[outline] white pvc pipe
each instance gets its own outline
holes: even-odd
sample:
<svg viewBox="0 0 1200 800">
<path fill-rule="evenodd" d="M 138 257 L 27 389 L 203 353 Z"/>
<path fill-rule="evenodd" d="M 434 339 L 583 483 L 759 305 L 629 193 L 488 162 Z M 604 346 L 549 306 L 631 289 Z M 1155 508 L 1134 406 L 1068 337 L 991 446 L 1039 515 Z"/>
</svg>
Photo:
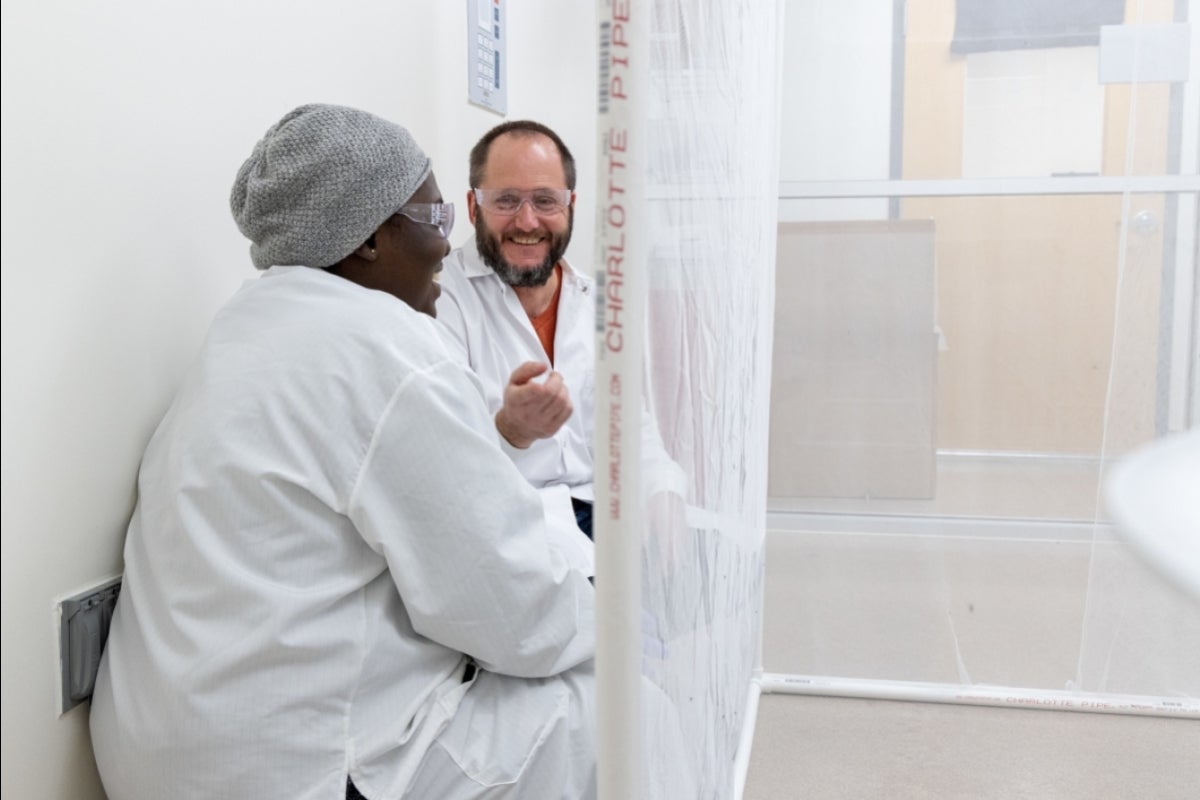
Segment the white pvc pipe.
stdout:
<svg viewBox="0 0 1200 800">
<path fill-rule="evenodd" d="M 1171 362 L 1169 372 L 1168 431 L 1180 431 L 1191 425 L 1200 424 L 1200 370 L 1193 370 L 1190 365 L 1200 356 L 1200 326 L 1194 326 L 1195 315 L 1200 314 L 1200 296 L 1197 292 L 1200 274 L 1197 222 L 1200 211 L 1197 195 L 1183 195 L 1178 198 L 1175 229 L 1175 273 L 1173 319 L 1174 324 L 1171 334 Z M 1183 84 L 1179 173 L 1196 175 L 1200 170 L 1200 7 L 1194 2 L 1187 5 L 1191 33 L 1189 81 Z"/>
<path fill-rule="evenodd" d="M 641 795 L 645 748 L 641 706 L 641 563 L 640 448 L 645 261 L 644 190 L 645 133 L 643 88 L 646 84 L 650 5 L 639 0 L 597 0 L 601 91 L 597 122 L 598 191 L 595 271 L 598 300 L 595 401 L 595 486 L 594 525 L 597 608 L 596 648 L 597 784 L 599 800 L 629 800 Z"/>
<path fill-rule="evenodd" d="M 1200 177 L 1194 174 L 1168 175 L 1073 176 L 1037 178 L 916 179 L 900 180 L 792 181 L 779 182 L 779 199 L 878 198 L 997 196 L 1150 193 L 1154 194 L 1193 193 L 1200 191 Z"/>
<path fill-rule="evenodd" d="M 742 800 L 748 775 L 761 693 L 763 669 L 763 628 L 760 614 L 756 642 L 752 677 L 747 690 L 746 703 L 739 742 L 735 755 L 733 773 L 732 800 Z M 775 17 L 776 34 L 775 51 L 775 130 L 779 132 L 783 93 L 785 9 L 787 0 L 776 0 Z M 773 321 L 761 320 L 764 329 L 760 333 L 761 339 L 773 343 Z M 774 138 L 774 173 L 779 173 L 781 142 L 777 132 Z M 765 550 L 765 514 L 761 521 L 764 525 L 760 546 Z M 774 292 L 772 287 L 769 295 L 771 299 L 769 307 L 774 308 Z M 759 598 L 760 610 L 765 600 L 760 587 Z M 774 244 L 770 258 L 774 261 Z M 731 529 L 738 530 L 740 526 L 734 525 Z"/>
<path fill-rule="evenodd" d="M 747 693 L 747 699 L 741 735 L 735 758 L 733 776 L 733 787 L 732 796 L 733 800 L 742 800 L 749 768 L 749 764 L 756 724 L 759 701 L 761 690 L 761 673 L 756 671 L 755 676 L 750 683 Z"/>
<path fill-rule="evenodd" d="M 1194 699 L 985 686 L 860 679 L 768 673 L 762 676 L 762 693 L 772 693 L 954 704 L 1147 716 L 1200 719 L 1200 700 Z"/>
<path fill-rule="evenodd" d="M 796 675 L 773 673 L 756 674 L 748 690 L 744 725 L 735 760 L 732 800 L 743 800 L 761 695 L 774 693 L 812 696 L 952 704 L 1193 719 L 1200 719 L 1200 701 L 1186 698 L 1169 698 L 997 687 Z"/>
</svg>

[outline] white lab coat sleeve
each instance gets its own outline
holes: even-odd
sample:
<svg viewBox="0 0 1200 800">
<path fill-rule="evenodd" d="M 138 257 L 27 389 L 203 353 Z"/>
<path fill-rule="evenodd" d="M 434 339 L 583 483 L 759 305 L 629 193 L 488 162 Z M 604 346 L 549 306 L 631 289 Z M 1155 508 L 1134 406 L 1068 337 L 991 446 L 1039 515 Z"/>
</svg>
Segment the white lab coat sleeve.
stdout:
<svg viewBox="0 0 1200 800">
<path fill-rule="evenodd" d="M 549 532 L 552 537 L 552 545 L 561 552 L 570 565 L 590 578 L 595 575 L 594 543 L 578 526 L 568 487 L 559 484 L 543 487 L 537 490 L 543 502 Z"/>
<path fill-rule="evenodd" d="M 374 434 L 349 503 L 350 517 L 368 544 L 385 558 L 415 632 L 474 658 L 485 670 L 521 677 L 543 677 L 559 673 L 594 657 L 595 595 L 585 573 L 570 564 L 555 542 L 563 533 L 548 534 L 542 499 L 496 446 L 493 426 L 476 379 L 461 365 L 446 361 L 410 375 L 396 391 Z"/>
<path fill-rule="evenodd" d="M 438 331 L 451 354 L 470 369 L 470 355 L 464 310 L 456 294 L 447 287 L 443 289 L 437 303 L 438 317 Z M 494 439 L 500 446 L 501 450 L 512 460 L 518 463 L 526 449 L 514 447 L 501 435 L 496 427 L 493 414 L 492 425 Z M 474 313 L 481 313 L 477 308 Z"/>
</svg>

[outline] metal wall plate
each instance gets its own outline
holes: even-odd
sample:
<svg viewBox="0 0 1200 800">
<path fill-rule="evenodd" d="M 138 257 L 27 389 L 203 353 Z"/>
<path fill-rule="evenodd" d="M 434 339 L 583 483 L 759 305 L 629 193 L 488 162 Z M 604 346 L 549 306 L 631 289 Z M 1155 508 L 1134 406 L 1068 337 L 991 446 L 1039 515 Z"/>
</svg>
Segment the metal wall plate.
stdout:
<svg viewBox="0 0 1200 800">
<path fill-rule="evenodd" d="M 60 658 L 62 697 L 62 712 L 66 712 L 91 696 L 104 646 L 107 639 L 113 613 L 121 587 L 121 578 L 118 577 L 59 602 Z"/>
</svg>

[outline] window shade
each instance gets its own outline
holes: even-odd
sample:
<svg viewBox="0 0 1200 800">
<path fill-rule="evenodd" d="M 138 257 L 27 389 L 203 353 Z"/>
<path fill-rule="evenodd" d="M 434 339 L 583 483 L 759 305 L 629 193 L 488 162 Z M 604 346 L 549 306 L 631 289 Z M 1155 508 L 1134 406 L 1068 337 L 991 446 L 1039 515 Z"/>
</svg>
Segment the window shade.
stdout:
<svg viewBox="0 0 1200 800">
<path fill-rule="evenodd" d="M 1099 30 L 1102 25 L 1121 24 L 1124 14 L 1124 0 L 1006 0 L 957 0 L 955 31 L 951 46 L 952 52 L 957 53 L 1096 45 L 1099 41 Z"/>
</svg>

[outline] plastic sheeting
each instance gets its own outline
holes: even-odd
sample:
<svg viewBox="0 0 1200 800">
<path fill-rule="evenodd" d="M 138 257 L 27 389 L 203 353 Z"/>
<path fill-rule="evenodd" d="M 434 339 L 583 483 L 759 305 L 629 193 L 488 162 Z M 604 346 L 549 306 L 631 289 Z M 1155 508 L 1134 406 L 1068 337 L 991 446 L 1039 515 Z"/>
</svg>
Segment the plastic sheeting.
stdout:
<svg viewBox="0 0 1200 800">
<path fill-rule="evenodd" d="M 785 127 L 782 180 L 793 190 L 782 204 L 771 442 L 771 516 L 788 568 L 768 569 L 768 587 L 793 586 L 778 596 L 794 613 L 767 625 L 767 671 L 868 680 L 1138 697 L 1157 714 L 1200 712 L 1200 606 L 1146 565 L 1108 521 L 1103 480 L 1113 464 L 1144 443 L 1200 425 L 1196 391 L 1200 338 L 1196 290 L 1200 133 L 1200 26 L 1194 1 L 1127 0 L 1120 32 L 1085 51 L 1029 45 L 963 56 L 952 53 L 955 3 L 939 0 L 906 3 L 906 16 L 865 50 L 860 37 L 879 34 L 853 13 L 891 14 L 891 2 L 856 0 L 846 14 L 820 3 L 822 25 L 788 29 L 807 46 L 785 51 L 784 114 L 800 132 L 811 122 L 844 147 L 788 153 Z M 875 82 L 892 127 L 854 128 L 863 113 L 837 86 Z M 1143 80 L 1145 57 L 1107 47 L 1106 42 L 1136 41 L 1164 60 L 1183 58 L 1185 81 Z M 841 175 L 872 182 L 857 205 L 826 199 Z M 790 116 L 786 107 L 791 85 L 814 105 Z M 789 22 L 813 13 L 814 4 L 792 3 Z M 1190 51 L 1161 48 L 1176 35 L 1190 40 Z M 882 153 L 888 158 L 873 176 L 859 170 Z M 1039 15 L 1036 3 L 1019 13 Z"/>
<path fill-rule="evenodd" d="M 1163 712 L 1196 710 L 1200 696 L 1200 615 L 1193 603 L 1141 563 L 1112 530 L 1104 506 L 1103 481 L 1108 468 L 1137 445 L 1197 425 L 1197 122 L 1200 118 L 1195 9 L 1184 0 L 1127 0 L 1119 42 L 1175 41 L 1190 15 L 1191 69 L 1186 82 L 1140 81 L 1141 56 L 1100 46 L 953 54 L 955 4 L 951 0 L 754 3 L 708 0 L 600 1 L 598 279 L 605 299 L 598 309 L 597 550 L 602 612 L 598 658 L 602 797 L 636 797 L 647 782 L 659 796 L 719 798 L 734 794 L 734 762 L 758 662 L 764 586 L 776 619 L 766 619 L 766 670 L 827 677 L 830 685 L 867 681 L 961 689 L 970 697 L 1069 697 L 1088 707 L 1106 694 Z M 641 397 L 667 452 L 687 477 L 684 498 L 640 495 L 647 455 L 638 451 L 630 397 Z M 776 549 L 764 557 L 764 516 L 768 510 Z M 681 746 L 664 760 L 663 740 Z"/>
<path fill-rule="evenodd" d="M 601 64 L 598 245 L 597 276 L 603 301 L 598 311 L 597 430 L 597 588 L 602 603 L 597 662 L 600 721 L 600 790 L 603 798 L 636 797 L 640 788 L 624 777 L 640 759 L 658 797 L 725 798 L 733 791 L 735 756 L 746 719 L 746 696 L 758 658 L 766 501 L 766 451 L 777 192 L 777 9 L 773 3 L 702 0 L 600 2 Z M 654 420 L 664 449 L 684 475 L 683 495 L 661 493 L 643 497 L 638 487 L 652 480 L 649 454 L 637 452 L 638 411 Z M 664 737 L 680 744 L 677 764 L 655 760 Z"/>
</svg>

